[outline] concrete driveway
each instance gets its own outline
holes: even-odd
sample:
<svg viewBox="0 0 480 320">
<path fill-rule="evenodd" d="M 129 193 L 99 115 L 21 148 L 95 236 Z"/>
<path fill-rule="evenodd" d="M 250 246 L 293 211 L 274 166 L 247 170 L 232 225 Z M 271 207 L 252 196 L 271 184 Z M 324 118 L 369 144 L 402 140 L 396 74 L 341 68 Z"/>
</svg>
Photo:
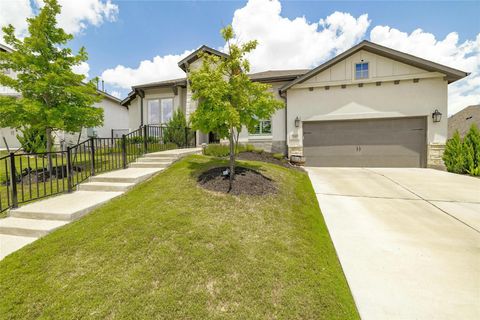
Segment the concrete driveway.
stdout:
<svg viewBox="0 0 480 320">
<path fill-rule="evenodd" d="M 322 168 L 307 168 L 327 225 L 362 319 L 480 319 L 480 179 L 428 169 L 412 169 Z"/>
</svg>

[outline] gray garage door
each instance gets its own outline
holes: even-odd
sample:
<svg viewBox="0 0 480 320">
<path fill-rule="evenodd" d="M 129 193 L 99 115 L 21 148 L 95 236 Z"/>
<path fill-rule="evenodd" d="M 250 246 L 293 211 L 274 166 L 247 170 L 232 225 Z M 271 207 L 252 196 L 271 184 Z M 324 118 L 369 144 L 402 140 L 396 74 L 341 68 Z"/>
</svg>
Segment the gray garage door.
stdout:
<svg viewBox="0 0 480 320">
<path fill-rule="evenodd" d="M 363 120 L 303 122 L 304 140 L 304 152 L 307 166 L 359 167 L 424 167 L 426 162 L 426 117 L 418 117 L 414 118 L 371 119 Z"/>
</svg>

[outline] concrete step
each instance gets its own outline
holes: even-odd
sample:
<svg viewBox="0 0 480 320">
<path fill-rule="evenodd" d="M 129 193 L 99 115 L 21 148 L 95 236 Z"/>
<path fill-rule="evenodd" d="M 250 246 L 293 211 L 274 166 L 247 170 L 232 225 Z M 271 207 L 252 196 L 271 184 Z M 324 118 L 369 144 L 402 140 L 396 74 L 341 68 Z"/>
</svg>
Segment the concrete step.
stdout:
<svg viewBox="0 0 480 320">
<path fill-rule="evenodd" d="M 176 160 L 177 160 L 177 158 L 165 157 L 143 157 L 137 159 L 137 162 L 164 162 L 168 164 L 170 164 Z"/>
<path fill-rule="evenodd" d="M 95 191 L 116 192 L 120 192 L 125 191 L 129 189 L 135 185 L 135 183 L 115 182 L 86 182 L 88 183 L 83 183 L 79 185 L 79 190 L 84 191 Z"/>
<path fill-rule="evenodd" d="M 134 162 L 136 163 L 132 163 L 128 166 L 131 168 L 163 168 L 167 167 L 170 163 L 162 162 Z"/>
<path fill-rule="evenodd" d="M 119 170 L 110 172 L 95 176 L 90 178 L 90 182 L 102 182 L 125 183 L 137 183 L 145 180 L 149 178 L 156 173 L 164 169 L 162 168 L 130 168 L 123 170 Z"/>
<path fill-rule="evenodd" d="M 145 153 L 145 157 L 174 157 L 178 158 L 189 155 L 194 154 L 201 154 L 202 150 L 201 148 L 186 148 L 184 149 L 178 149 L 163 151 L 146 154 Z"/>
<path fill-rule="evenodd" d="M 68 223 L 67 221 L 48 220 L 25 219 L 12 217 L 8 217 L 0 220 L 0 234 L 4 234 L 11 235 L 29 237 L 41 237 L 62 226 Z"/>
<path fill-rule="evenodd" d="M 42 220 L 71 221 L 78 219 L 91 211 L 95 208 L 116 197 L 122 194 L 123 192 L 76 191 L 75 193 L 61 195 L 44 200 L 32 203 L 10 211 L 10 216 L 16 218 Z"/>
<path fill-rule="evenodd" d="M 31 243 L 37 239 L 37 237 L 29 237 L 19 236 L 0 234 L 0 260 L 1 260 L 6 256 L 13 252 L 18 250 L 23 247 Z"/>
<path fill-rule="evenodd" d="M 163 153 L 164 151 L 162 152 L 157 152 L 144 154 L 143 157 L 148 158 L 154 158 L 171 159 L 178 159 L 178 156 L 174 154 L 168 153 Z"/>
</svg>

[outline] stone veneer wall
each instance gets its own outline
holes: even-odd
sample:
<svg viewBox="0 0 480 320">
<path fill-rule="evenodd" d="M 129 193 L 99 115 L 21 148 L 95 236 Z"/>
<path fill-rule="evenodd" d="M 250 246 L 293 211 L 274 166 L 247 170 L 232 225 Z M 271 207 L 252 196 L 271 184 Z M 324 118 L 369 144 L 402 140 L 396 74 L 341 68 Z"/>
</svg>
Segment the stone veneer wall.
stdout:
<svg viewBox="0 0 480 320">
<path fill-rule="evenodd" d="M 427 166 L 428 168 L 432 168 L 444 170 L 446 169 L 442 158 L 445 149 L 445 145 L 443 144 L 429 144 L 427 147 Z"/>
<path fill-rule="evenodd" d="M 254 146 L 258 148 L 260 148 L 267 152 L 276 153 L 281 153 L 285 154 L 286 152 L 286 146 L 285 141 L 260 140 L 249 140 L 247 143 Z"/>
</svg>

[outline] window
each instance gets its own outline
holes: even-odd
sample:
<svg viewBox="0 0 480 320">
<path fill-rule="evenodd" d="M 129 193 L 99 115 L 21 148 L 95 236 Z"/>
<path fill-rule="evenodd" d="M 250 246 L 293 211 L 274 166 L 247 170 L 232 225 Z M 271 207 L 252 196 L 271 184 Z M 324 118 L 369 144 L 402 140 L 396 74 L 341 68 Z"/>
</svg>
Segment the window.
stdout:
<svg viewBox="0 0 480 320">
<path fill-rule="evenodd" d="M 173 113 L 173 98 L 165 98 L 167 99 L 162 99 L 148 100 L 147 105 L 147 110 L 148 124 L 163 124 L 168 122 L 171 120 Z"/>
<path fill-rule="evenodd" d="M 272 131 L 271 124 L 271 120 L 261 120 L 257 126 L 256 125 L 255 130 L 253 134 L 258 135 L 271 135 Z"/>
<path fill-rule="evenodd" d="M 359 63 L 355 64 L 355 79 L 367 79 L 369 76 L 368 63 Z"/>
</svg>

